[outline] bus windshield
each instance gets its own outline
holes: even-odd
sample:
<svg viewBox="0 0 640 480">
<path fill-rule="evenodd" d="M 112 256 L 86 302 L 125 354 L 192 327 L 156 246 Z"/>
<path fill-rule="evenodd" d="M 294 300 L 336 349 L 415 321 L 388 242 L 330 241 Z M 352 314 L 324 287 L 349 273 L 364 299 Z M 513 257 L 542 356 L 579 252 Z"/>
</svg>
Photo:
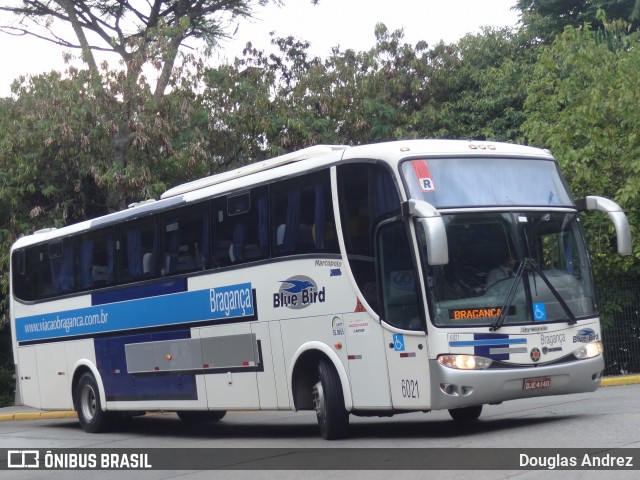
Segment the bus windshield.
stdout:
<svg viewBox="0 0 640 480">
<path fill-rule="evenodd" d="M 435 325 L 458 326 L 480 325 L 492 326 L 505 308 L 501 324 L 520 324 L 559 321 L 575 322 L 575 319 L 596 315 L 593 281 L 586 251 L 579 228 L 577 214 L 566 212 L 492 212 L 492 213 L 445 214 L 450 262 L 443 266 L 427 266 L 424 260 L 433 308 L 432 316 Z M 424 250 L 421 257 L 426 258 Z"/>
<path fill-rule="evenodd" d="M 438 208 L 480 206 L 574 206 L 562 180 L 555 161 L 546 159 L 517 159 L 500 157 L 462 158 L 431 158 L 427 160 L 413 160 L 402 163 L 403 174 L 412 198 L 423 200 Z"/>
</svg>

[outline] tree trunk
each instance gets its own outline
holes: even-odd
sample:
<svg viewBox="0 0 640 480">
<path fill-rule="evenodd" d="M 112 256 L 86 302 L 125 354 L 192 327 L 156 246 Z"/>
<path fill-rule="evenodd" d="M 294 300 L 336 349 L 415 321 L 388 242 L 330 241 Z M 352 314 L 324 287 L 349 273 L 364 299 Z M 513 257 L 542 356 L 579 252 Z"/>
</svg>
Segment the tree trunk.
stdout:
<svg viewBox="0 0 640 480">
<path fill-rule="evenodd" d="M 125 119 L 117 132 L 112 135 L 111 142 L 115 171 L 112 185 L 107 193 L 107 208 L 109 212 L 119 211 L 127 208 L 126 187 L 125 174 L 127 153 L 131 142 L 130 131 L 128 125 L 128 119 Z"/>
</svg>

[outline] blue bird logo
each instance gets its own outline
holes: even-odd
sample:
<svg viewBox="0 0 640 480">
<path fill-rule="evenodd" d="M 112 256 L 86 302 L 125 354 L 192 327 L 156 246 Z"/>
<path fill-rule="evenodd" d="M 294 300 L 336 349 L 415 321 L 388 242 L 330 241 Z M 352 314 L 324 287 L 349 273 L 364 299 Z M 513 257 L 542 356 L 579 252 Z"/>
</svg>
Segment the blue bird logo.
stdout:
<svg viewBox="0 0 640 480">
<path fill-rule="evenodd" d="M 288 279 L 290 280 L 279 281 L 284 284 L 288 283 L 292 286 L 285 288 L 281 288 L 285 291 L 292 294 L 299 293 L 309 288 L 313 288 L 314 284 L 310 281 L 306 280 L 302 280 Z"/>
</svg>

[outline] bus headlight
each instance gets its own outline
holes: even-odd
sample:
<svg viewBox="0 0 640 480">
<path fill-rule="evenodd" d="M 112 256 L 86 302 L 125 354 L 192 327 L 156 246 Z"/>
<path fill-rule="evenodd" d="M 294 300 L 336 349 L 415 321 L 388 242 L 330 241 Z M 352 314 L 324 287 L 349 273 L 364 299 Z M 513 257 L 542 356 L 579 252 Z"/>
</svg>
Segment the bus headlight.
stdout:
<svg viewBox="0 0 640 480">
<path fill-rule="evenodd" d="M 446 367 L 464 370 L 479 370 L 488 368 L 491 364 L 493 360 L 486 358 L 477 356 L 461 354 L 444 354 L 437 357 L 437 362 Z"/>
<path fill-rule="evenodd" d="M 603 353 L 603 345 L 601 341 L 596 341 L 584 345 L 574 351 L 575 357 L 579 359 L 587 359 L 595 357 Z"/>
</svg>

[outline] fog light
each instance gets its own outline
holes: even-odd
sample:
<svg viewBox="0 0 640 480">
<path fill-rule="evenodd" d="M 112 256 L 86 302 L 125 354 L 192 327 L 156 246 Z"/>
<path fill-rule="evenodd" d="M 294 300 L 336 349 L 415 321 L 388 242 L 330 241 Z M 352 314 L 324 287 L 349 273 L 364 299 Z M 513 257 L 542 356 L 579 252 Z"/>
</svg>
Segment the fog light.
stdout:
<svg viewBox="0 0 640 480">
<path fill-rule="evenodd" d="M 439 385 L 442 392 L 448 395 L 453 396 L 458 396 L 457 386 L 452 384 L 448 384 L 442 383 Z"/>
</svg>

